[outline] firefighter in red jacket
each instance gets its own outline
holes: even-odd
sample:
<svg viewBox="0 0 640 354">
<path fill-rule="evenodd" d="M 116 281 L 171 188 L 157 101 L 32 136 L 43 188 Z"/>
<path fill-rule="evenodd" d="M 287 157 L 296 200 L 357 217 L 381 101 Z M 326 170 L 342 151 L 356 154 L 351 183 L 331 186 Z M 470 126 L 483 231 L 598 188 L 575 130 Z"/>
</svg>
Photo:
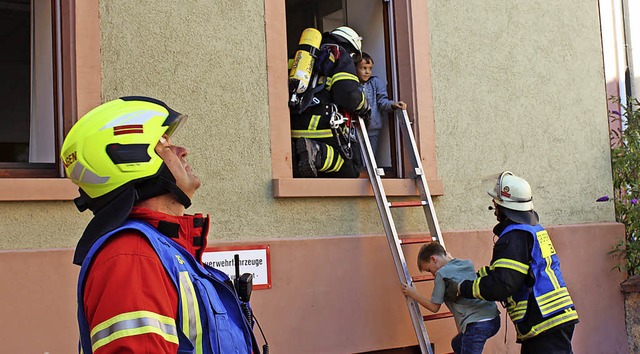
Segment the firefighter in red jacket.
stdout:
<svg viewBox="0 0 640 354">
<path fill-rule="evenodd" d="M 147 97 L 124 97 L 106 103 L 90 111 L 74 125 L 64 141 L 62 155 L 67 174 L 79 188 L 80 196 L 75 201 L 79 210 L 90 209 L 95 214 L 78 243 L 73 262 L 82 266 L 78 283 L 78 319 L 80 330 L 80 352 L 85 353 L 245 353 L 258 352 L 249 322 L 243 313 L 242 305 L 224 273 L 201 264 L 201 256 L 207 245 L 209 217 L 201 214 L 188 215 L 184 212 L 201 183 L 186 160 L 187 149 L 171 144 L 170 138 L 186 117 L 171 109 L 163 102 Z"/>
<path fill-rule="evenodd" d="M 291 108 L 291 124 L 293 148 L 295 152 L 293 168 L 295 177 L 320 177 L 355 178 L 359 176 L 360 152 L 345 123 L 339 121 L 345 112 L 358 114 L 368 119 L 370 115 L 370 109 L 357 77 L 352 55 L 361 55 L 361 37 L 350 27 L 342 26 L 324 34 L 318 56 L 313 70 L 319 71 L 318 85 L 307 90 L 313 90 L 313 99 L 309 100 L 309 104 L 301 110 Z"/>
</svg>

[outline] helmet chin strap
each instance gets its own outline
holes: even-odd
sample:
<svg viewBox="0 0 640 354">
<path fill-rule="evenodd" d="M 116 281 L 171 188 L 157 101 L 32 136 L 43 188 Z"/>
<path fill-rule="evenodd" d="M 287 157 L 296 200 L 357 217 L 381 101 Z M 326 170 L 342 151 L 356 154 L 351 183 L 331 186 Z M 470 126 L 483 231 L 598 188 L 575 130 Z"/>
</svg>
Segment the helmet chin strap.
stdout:
<svg viewBox="0 0 640 354">
<path fill-rule="evenodd" d="M 157 175 L 152 178 L 143 181 L 135 187 L 137 195 L 136 201 L 140 201 L 148 199 L 168 193 L 173 193 L 176 197 L 179 203 L 180 203 L 186 208 L 191 207 L 191 200 L 177 185 L 174 177 L 167 166 L 163 163 Z"/>
</svg>

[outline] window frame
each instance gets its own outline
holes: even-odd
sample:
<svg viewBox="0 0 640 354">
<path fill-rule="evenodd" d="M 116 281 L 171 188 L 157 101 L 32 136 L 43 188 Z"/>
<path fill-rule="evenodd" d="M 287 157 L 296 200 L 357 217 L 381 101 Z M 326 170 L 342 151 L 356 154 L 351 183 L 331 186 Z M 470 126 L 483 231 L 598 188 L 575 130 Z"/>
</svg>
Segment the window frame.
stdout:
<svg viewBox="0 0 640 354">
<path fill-rule="evenodd" d="M 57 119 L 56 144 L 57 149 L 61 148 L 63 138 L 81 115 L 100 104 L 101 87 L 100 38 L 99 4 L 93 1 L 71 0 L 51 0 L 52 6 L 54 41 L 54 103 L 55 113 L 62 119 Z M 57 171 L 49 170 L 46 178 L 34 178 L 40 173 L 34 174 L 32 169 L 0 169 L 0 201 L 26 201 L 71 200 L 78 196 L 77 187 L 68 179 L 64 177 L 64 171 L 57 157 Z"/>
<path fill-rule="evenodd" d="M 268 83 L 273 193 L 274 197 L 338 197 L 371 196 L 373 192 L 368 178 L 349 179 L 333 178 L 321 179 L 293 178 L 291 140 L 288 104 L 287 71 L 281 69 L 287 65 L 286 19 L 285 0 L 279 1 L 265 1 L 265 17 L 267 76 Z M 393 6 L 396 42 L 396 53 L 403 53 L 397 57 L 398 76 L 405 78 L 399 82 L 399 95 L 413 110 L 410 114 L 413 118 L 413 129 L 428 185 L 432 196 L 443 195 L 444 191 L 443 183 L 438 177 L 436 155 L 435 130 L 430 65 L 427 12 L 427 1 L 403 0 L 390 1 Z M 383 185 L 387 196 L 414 196 L 418 194 L 414 180 L 405 178 L 384 178 Z M 417 71 L 416 58 L 420 58 L 421 68 Z M 424 33 L 414 37 L 413 33 Z"/>
</svg>

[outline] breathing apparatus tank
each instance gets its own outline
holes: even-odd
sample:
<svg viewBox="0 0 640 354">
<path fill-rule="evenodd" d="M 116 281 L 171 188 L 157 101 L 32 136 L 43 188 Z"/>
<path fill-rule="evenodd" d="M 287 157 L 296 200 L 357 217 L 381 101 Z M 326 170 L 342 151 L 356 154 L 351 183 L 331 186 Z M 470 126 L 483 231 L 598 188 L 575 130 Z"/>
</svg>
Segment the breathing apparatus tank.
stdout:
<svg viewBox="0 0 640 354">
<path fill-rule="evenodd" d="M 298 104 L 299 99 L 298 96 L 306 91 L 309 86 L 311 79 L 315 61 L 319 50 L 322 38 L 322 34 L 315 28 L 306 28 L 302 33 L 289 74 L 289 81 L 290 105 L 294 106 Z"/>
</svg>

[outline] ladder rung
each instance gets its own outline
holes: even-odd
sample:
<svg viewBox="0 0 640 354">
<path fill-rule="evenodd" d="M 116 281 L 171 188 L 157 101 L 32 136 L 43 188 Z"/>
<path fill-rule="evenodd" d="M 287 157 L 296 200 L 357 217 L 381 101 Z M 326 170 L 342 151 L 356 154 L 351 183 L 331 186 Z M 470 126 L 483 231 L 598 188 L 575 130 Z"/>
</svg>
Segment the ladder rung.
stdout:
<svg viewBox="0 0 640 354">
<path fill-rule="evenodd" d="M 424 315 L 423 318 L 424 321 L 428 321 L 447 318 L 453 317 L 453 314 L 450 312 L 441 312 L 443 313 L 439 313 L 428 315 Z"/>
<path fill-rule="evenodd" d="M 400 241 L 401 245 L 408 245 L 413 244 L 424 243 L 433 242 L 433 238 L 431 237 L 418 237 L 414 238 L 401 238 Z"/>
<path fill-rule="evenodd" d="M 419 275 L 417 276 L 412 276 L 411 278 L 413 282 L 419 282 L 430 281 L 434 279 L 434 276 L 430 275 Z"/>
<path fill-rule="evenodd" d="M 419 200 L 417 201 L 411 201 L 395 202 L 391 202 L 389 203 L 391 208 L 404 207 L 416 207 L 428 205 L 426 201 Z"/>
</svg>

